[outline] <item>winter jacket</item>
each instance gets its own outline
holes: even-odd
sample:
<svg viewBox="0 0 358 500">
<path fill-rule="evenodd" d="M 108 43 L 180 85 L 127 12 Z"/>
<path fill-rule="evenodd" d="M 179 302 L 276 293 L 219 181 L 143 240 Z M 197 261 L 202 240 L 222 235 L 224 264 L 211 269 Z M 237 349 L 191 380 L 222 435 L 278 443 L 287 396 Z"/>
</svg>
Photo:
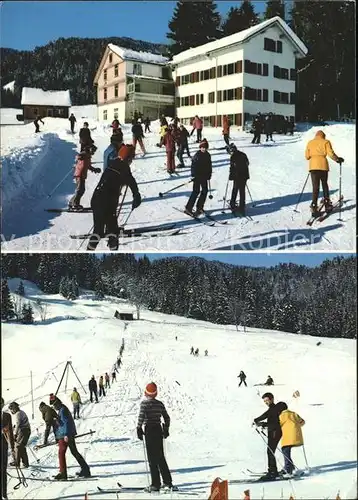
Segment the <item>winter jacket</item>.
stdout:
<svg viewBox="0 0 358 500">
<path fill-rule="evenodd" d="M 14 422 L 14 426 L 13 433 L 16 440 L 16 435 L 17 435 L 20 429 L 25 429 L 25 428 L 30 430 L 30 426 L 28 418 L 26 414 L 23 410 L 19 410 L 14 414 L 13 418 Z"/>
<path fill-rule="evenodd" d="M 93 171 L 94 171 L 94 169 L 91 164 L 91 159 L 90 155 L 86 154 L 81 154 L 76 156 L 76 162 L 75 166 L 74 177 L 79 177 L 86 180 L 87 176 L 88 170 Z"/>
<path fill-rule="evenodd" d="M 172 130 L 168 130 L 164 136 L 163 139 L 163 145 L 165 145 L 167 153 L 169 151 L 175 151 L 175 135 Z"/>
<path fill-rule="evenodd" d="M 58 425 L 58 416 L 55 410 L 51 407 L 45 404 L 41 406 L 40 411 L 44 420 L 46 425 L 45 429 L 44 438 L 44 442 L 46 445 L 52 426 L 55 430 Z"/>
<path fill-rule="evenodd" d="M 309 141 L 306 147 L 305 156 L 308 161 L 309 159 L 309 171 L 316 170 L 329 171 L 329 167 L 327 159 L 327 155 L 334 161 L 338 162 L 338 158 L 333 149 L 330 141 L 326 140 L 325 135 L 322 131 L 318 131 L 316 134 L 314 139 Z"/>
<path fill-rule="evenodd" d="M 296 413 L 288 410 L 284 410 L 279 416 L 279 420 L 281 427 L 282 433 L 281 446 L 299 446 L 303 445 L 303 437 L 301 428 L 306 422 Z"/>
<path fill-rule="evenodd" d="M 87 128 L 81 128 L 79 132 L 79 135 L 80 143 L 86 145 L 92 145 L 94 142 L 91 137 L 91 134 L 89 129 Z"/>
<path fill-rule="evenodd" d="M 92 391 L 97 391 L 97 384 L 96 380 L 91 378 L 88 385 L 89 385 L 89 390 Z"/>
<path fill-rule="evenodd" d="M 242 380 L 245 380 L 247 378 L 245 373 L 242 371 L 241 371 L 238 377 Z"/>
<path fill-rule="evenodd" d="M 257 133 L 261 133 L 262 131 L 262 124 L 260 120 L 261 119 L 255 118 L 252 125 L 252 129 Z"/>
<path fill-rule="evenodd" d="M 10 447 L 11 450 L 14 450 L 14 438 L 11 415 L 7 412 L 1 412 L 1 429 L 3 438 L 1 439 L 6 439 L 7 442 Z"/>
<path fill-rule="evenodd" d="M 65 436 L 70 437 L 74 437 L 77 433 L 76 427 L 71 413 L 69 409 L 64 405 L 62 405 L 59 410 L 58 413 L 59 426 L 55 430 L 55 435 L 56 439 L 63 439 Z"/>
<path fill-rule="evenodd" d="M 249 171 L 248 167 L 249 165 L 249 161 L 246 154 L 242 152 L 237 150 L 231 155 L 230 160 L 230 167 L 229 180 L 239 181 L 242 180 L 249 180 Z"/>
<path fill-rule="evenodd" d="M 203 122 L 200 118 L 196 117 L 197 118 L 194 118 L 192 125 L 194 129 L 202 129 L 203 127 Z"/>
<path fill-rule="evenodd" d="M 265 120 L 264 125 L 264 132 L 269 135 L 273 133 L 274 126 L 273 125 L 273 120 L 270 118 L 269 118 Z"/>
<path fill-rule="evenodd" d="M 98 383 L 99 387 L 103 387 L 104 385 L 104 380 L 102 375 L 99 380 L 99 385 Z"/>
<path fill-rule="evenodd" d="M 104 152 L 103 161 L 103 170 L 105 170 L 109 165 L 110 161 L 115 159 L 118 157 L 118 153 L 117 150 L 113 144 L 110 144 L 106 149 Z"/>
<path fill-rule="evenodd" d="M 207 180 L 211 179 L 212 171 L 211 154 L 207 151 L 203 152 L 199 150 L 194 156 L 192 162 L 191 169 L 191 173 L 192 177 L 202 180 Z"/>
<path fill-rule="evenodd" d="M 74 403 L 80 403 L 80 404 L 82 403 L 80 395 L 78 392 L 79 391 L 73 391 L 71 395 L 71 402 Z"/>
<path fill-rule="evenodd" d="M 269 432 L 270 432 L 279 430 L 281 433 L 281 428 L 279 419 L 279 415 L 280 409 L 277 404 L 272 404 L 268 409 L 268 410 L 254 420 L 256 424 L 260 423 L 264 420 L 268 421 L 262 425 L 267 428 Z"/>
<path fill-rule="evenodd" d="M 75 117 L 76 116 L 71 115 L 69 118 L 69 120 L 71 123 L 75 123 L 77 121 Z"/>
<path fill-rule="evenodd" d="M 164 117 L 164 116 L 160 118 L 160 123 L 161 127 L 166 126 L 168 126 L 168 123 L 166 117 Z"/>
<path fill-rule="evenodd" d="M 135 139 L 139 139 L 144 137 L 142 126 L 141 124 L 137 122 L 132 127 L 132 132 L 133 136 Z"/>
<path fill-rule="evenodd" d="M 179 128 L 178 137 L 178 143 L 183 146 L 187 145 L 188 143 L 189 132 L 188 131 L 184 126 L 183 128 Z"/>
<path fill-rule="evenodd" d="M 137 427 L 141 428 L 143 424 L 150 427 L 154 426 L 161 425 L 161 417 L 163 417 L 166 428 L 169 429 L 170 423 L 170 418 L 163 403 L 155 398 L 149 398 L 142 401 L 140 405 L 140 409 L 138 419 Z"/>
<path fill-rule="evenodd" d="M 231 125 L 230 121 L 228 117 L 224 117 L 223 120 L 223 129 L 222 134 L 225 135 L 229 135 L 230 131 L 230 127 Z"/>
</svg>

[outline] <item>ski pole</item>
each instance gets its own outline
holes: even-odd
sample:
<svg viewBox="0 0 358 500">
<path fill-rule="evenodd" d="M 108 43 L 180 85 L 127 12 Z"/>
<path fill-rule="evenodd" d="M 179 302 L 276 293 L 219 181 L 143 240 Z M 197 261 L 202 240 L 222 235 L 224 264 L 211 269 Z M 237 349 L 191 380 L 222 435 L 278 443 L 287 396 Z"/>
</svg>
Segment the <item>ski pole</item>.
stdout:
<svg viewBox="0 0 358 500">
<path fill-rule="evenodd" d="M 208 182 L 209 188 L 209 192 L 211 192 L 211 183 L 209 178 Z M 213 195 L 211 194 L 208 195 L 209 199 L 213 199 Z"/>
<path fill-rule="evenodd" d="M 310 474 L 310 467 L 309 467 L 306 455 L 305 448 L 304 444 L 303 443 L 302 447 L 305 461 L 308 474 L 309 472 Z"/>
<path fill-rule="evenodd" d="M 36 456 L 34 452 L 30 446 L 29 448 L 31 453 L 35 459 L 38 464 L 40 461 Z"/>
<path fill-rule="evenodd" d="M 73 167 L 71 167 L 71 169 L 69 171 L 63 178 L 55 187 L 47 196 L 47 198 L 50 198 L 52 195 L 57 189 L 65 180 L 69 175 L 72 171 L 73 173 Z"/>
<path fill-rule="evenodd" d="M 294 210 L 294 212 L 298 212 L 297 208 L 300 202 L 303 195 L 304 190 L 306 186 L 309 176 L 309 173 L 308 173 L 305 181 L 301 192 L 298 199 L 296 206 Z"/>
<path fill-rule="evenodd" d="M 125 227 L 128 222 L 129 219 L 133 211 L 134 210 L 130 210 L 129 214 L 128 215 L 124 221 L 121 225 L 120 229 Z"/>
<path fill-rule="evenodd" d="M 340 169 L 339 170 L 339 216 L 338 221 L 342 221 L 341 214 L 342 204 L 341 200 L 342 190 L 342 162 L 339 162 Z"/>
<path fill-rule="evenodd" d="M 225 208 L 227 195 L 229 182 L 229 178 L 228 178 L 225 191 L 223 202 L 223 211 Z"/>
<path fill-rule="evenodd" d="M 38 445 L 34 446 L 34 450 L 36 450 L 50 446 L 55 445 L 57 444 L 56 440 L 55 442 L 51 442 L 46 444 Z M 91 435 L 95 433 L 97 431 L 90 430 L 90 431 L 85 433 L 74 436 L 75 438 L 76 439 L 80 437 L 86 436 L 87 435 Z"/>
<path fill-rule="evenodd" d="M 143 446 L 145 462 L 146 467 L 146 471 L 148 486 L 150 486 L 150 480 L 148 466 L 148 461 L 146 449 L 146 440 L 144 434 L 143 437 Z"/>
<path fill-rule="evenodd" d="M 163 192 L 159 192 L 159 196 L 161 199 L 164 195 L 177 189 L 188 184 L 194 180 L 192 177 L 190 180 L 177 186 L 166 191 L 162 193 Z"/>
<path fill-rule="evenodd" d="M 271 453 L 275 458 L 275 454 L 273 451 L 269 446 L 268 443 L 263 436 L 265 436 L 267 435 L 262 432 L 264 431 L 259 431 L 256 427 L 255 429 L 256 431 L 260 436 Z M 295 465 L 292 460 L 290 460 L 287 456 L 286 458 L 293 466 L 295 469 Z M 280 448 L 277 448 L 278 451 L 285 457 L 285 456 Z M 283 464 L 278 460 L 279 464 L 283 469 L 285 467 L 281 465 Z"/>
<path fill-rule="evenodd" d="M 250 206 L 255 207 L 256 205 L 253 201 L 253 199 L 251 193 L 247 184 L 246 183 L 246 187 L 250 197 L 252 205 Z"/>
</svg>

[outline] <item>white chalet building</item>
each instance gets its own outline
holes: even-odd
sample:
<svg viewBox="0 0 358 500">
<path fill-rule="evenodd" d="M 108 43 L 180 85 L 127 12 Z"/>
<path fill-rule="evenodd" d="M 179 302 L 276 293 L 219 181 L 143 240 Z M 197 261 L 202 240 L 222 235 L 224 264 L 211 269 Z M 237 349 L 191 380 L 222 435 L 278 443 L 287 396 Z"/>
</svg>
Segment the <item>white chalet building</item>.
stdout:
<svg viewBox="0 0 358 500">
<path fill-rule="evenodd" d="M 242 127 L 246 121 L 259 112 L 263 114 L 269 112 L 294 118 L 295 114 L 296 59 L 304 57 L 309 50 L 281 18 L 276 16 L 250 28 L 234 34 L 182 52 L 173 57 L 171 61 L 172 73 L 176 87 L 176 112 L 179 119 L 188 125 L 191 118 L 198 115 L 204 119 L 204 124 L 221 127 L 223 115 L 228 115 L 235 126 Z"/>
</svg>

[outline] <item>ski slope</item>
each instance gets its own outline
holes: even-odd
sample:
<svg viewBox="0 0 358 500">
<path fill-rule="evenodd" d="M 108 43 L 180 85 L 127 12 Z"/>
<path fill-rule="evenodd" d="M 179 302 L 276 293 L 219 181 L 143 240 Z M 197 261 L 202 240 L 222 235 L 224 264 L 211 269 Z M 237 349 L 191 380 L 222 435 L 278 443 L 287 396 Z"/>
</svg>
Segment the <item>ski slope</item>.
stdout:
<svg viewBox="0 0 358 500">
<path fill-rule="evenodd" d="M 323 127 L 336 152 L 346 159 L 343 165 L 342 190 L 346 202 L 342 211 L 342 221 L 337 214 L 332 214 L 326 221 L 316 224 L 311 228 L 306 225 L 311 197 L 309 180 L 296 213 L 294 210 L 307 175 L 308 162 L 304 158 L 305 144 L 314 136 L 318 126 L 292 136 L 274 135 L 275 143 L 251 145 L 251 134 L 240 132 L 233 127 L 231 140 L 248 155 L 250 162 L 250 176 L 249 187 L 255 206 L 247 199 L 247 211 L 253 220 L 234 218 L 230 213 L 221 213 L 229 170 L 229 157 L 225 150 L 220 129 L 205 127 L 203 135 L 208 139 L 213 163 L 213 175 L 211 181 L 213 199 L 206 202 L 205 208 L 220 221 L 228 221 L 225 225 L 217 223 L 213 228 L 193 220 L 173 208 L 183 209 L 191 192 L 191 184 L 186 185 L 161 198 L 158 194 L 190 180 L 190 160 L 184 156 L 186 168 L 177 169 L 179 176 L 168 176 L 165 166 L 165 150 L 157 147 L 159 125 L 156 121 L 144 139 L 148 154 L 143 158 L 138 154 L 131 167 L 143 199 L 142 205 L 131 214 L 127 227 L 134 228 L 156 225 L 160 226 L 175 222 L 182 232 L 175 236 L 141 236 L 121 240 L 120 248 L 125 251 L 232 250 L 252 250 L 327 251 L 340 250 L 353 251 L 355 238 L 355 126 L 350 124 L 337 124 Z M 98 148 L 93 158 L 94 165 L 102 167 L 103 152 L 109 143 L 111 131 L 108 125 L 94 120 L 92 107 L 85 107 L 84 113 L 79 106 L 76 114 L 78 119 L 75 137 L 69 133 L 69 121 L 64 119 L 46 118 L 40 134 L 34 135 L 34 124 L 1 126 L 3 178 L 3 250 L 75 251 L 86 247 L 83 241 L 71 240 L 68 235 L 87 233 L 92 229 L 92 214 L 49 213 L 44 209 L 66 207 L 75 189 L 71 173 L 78 144 L 78 127 L 83 125 L 81 115 L 88 114 L 92 116 L 89 120 L 92 136 Z M 82 204 L 88 207 L 94 189 L 99 180 L 99 175 L 89 172 Z M 331 169 L 329 181 L 332 199 L 338 196 L 339 178 L 339 166 L 331 161 Z M 126 219 L 131 208 L 132 197 L 129 193 L 119 218 L 120 223 Z M 130 124 L 123 127 L 125 142 L 131 142 Z M 97 248 L 107 250 L 107 243 L 104 239 Z M 197 145 L 191 142 L 190 148 L 192 155 L 197 149 Z M 55 187 L 68 174 L 59 188 Z"/>
<path fill-rule="evenodd" d="M 91 404 L 73 374 L 69 374 L 66 393 L 63 385 L 58 395 L 71 409 L 70 394 L 74 385 L 78 388 L 84 402 L 81 411 L 82 418 L 76 423 L 78 434 L 94 430 L 95 434 L 78 439 L 78 447 L 98 480 L 83 482 L 45 482 L 28 480 L 28 489 L 12 490 L 18 480 L 9 480 L 9 499 L 83 499 L 87 491 L 89 500 L 95 498 L 116 499 L 116 494 L 97 495 L 96 486 L 113 488 L 119 480 L 124 486 L 144 486 L 148 485 L 142 443 L 136 437 L 136 424 L 140 403 L 146 383 L 154 381 L 158 384 L 158 398 L 164 402 L 171 417 L 170 437 L 165 441 L 167 459 L 175 484 L 188 493 L 173 493 L 171 499 L 208 499 L 211 482 L 217 477 L 229 480 L 229 499 L 242 499 L 244 489 L 250 488 L 252 499 L 290 499 L 335 499 L 338 489 L 342 500 L 356 498 L 356 348 L 354 340 L 321 338 L 248 328 L 246 333 L 236 331 L 234 326 L 224 326 L 143 310 L 140 320 L 126 323 L 113 318 L 115 309 L 132 312 L 135 308 L 123 300 L 109 297 L 101 301 L 96 300 L 91 292 L 85 292 L 77 301 L 69 302 L 59 295 L 45 295 L 31 283 L 25 281 L 26 299 L 32 301 L 39 298 L 48 305 L 47 319 L 42 323 L 37 317 L 34 325 L 2 324 L 2 387 L 6 405 L 16 399 L 31 419 L 30 369 L 33 373 L 35 417 L 31 422 L 32 432 L 30 446 L 42 443 L 44 427 L 38 409 L 38 404 L 56 390 L 66 362 L 70 360 L 85 388 L 92 374 L 98 379 L 100 375 L 111 371 L 123 338 L 125 347 L 117 380 L 99 404 Z M 277 385 L 271 388 L 277 401 L 282 400 L 307 421 L 303 429 L 307 459 L 312 473 L 300 480 L 245 485 L 246 468 L 261 472 L 266 470 L 266 453 L 264 444 L 251 426 L 252 420 L 266 410 L 261 398 L 266 387 L 252 386 L 265 380 L 269 373 Z M 38 467 L 30 451 L 29 456 L 36 479 L 51 476 L 58 472 L 57 451 L 54 446 L 37 451 L 40 462 Z M 292 457 L 298 467 L 305 468 L 302 449 L 293 449 Z M 247 374 L 248 387 L 238 387 L 237 375 L 241 369 Z M 70 475 L 79 469 L 69 451 L 67 458 Z M 124 498 L 143 499 L 149 495 L 138 493 L 123 493 Z M 200 356 L 196 358 L 189 354 L 191 346 L 200 348 Z M 12 279 L 9 284 L 11 290 L 15 290 L 20 280 Z M 276 452 L 279 468 L 283 464 L 280 453 Z M 296 399 L 291 396 L 298 389 L 301 397 Z M 203 355 L 205 348 L 209 353 L 207 357 Z"/>
</svg>

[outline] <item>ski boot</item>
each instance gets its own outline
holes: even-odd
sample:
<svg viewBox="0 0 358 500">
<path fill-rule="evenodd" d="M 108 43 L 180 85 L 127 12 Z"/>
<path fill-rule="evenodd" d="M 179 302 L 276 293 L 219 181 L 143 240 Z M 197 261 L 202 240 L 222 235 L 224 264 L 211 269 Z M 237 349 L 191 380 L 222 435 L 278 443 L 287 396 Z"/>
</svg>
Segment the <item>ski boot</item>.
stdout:
<svg viewBox="0 0 358 500">
<path fill-rule="evenodd" d="M 325 198 L 324 200 L 324 204 L 325 210 L 328 214 L 329 213 L 333 210 L 333 206 L 331 200 L 329 198 Z"/>
<path fill-rule="evenodd" d="M 278 472 L 267 472 L 267 473 L 259 478 L 259 481 L 272 481 L 276 480 L 279 476 Z"/>
<path fill-rule="evenodd" d="M 171 484 L 163 484 L 162 489 L 165 491 L 170 491 L 174 492 L 175 491 L 179 491 L 179 488 L 178 487 Z"/>
<path fill-rule="evenodd" d="M 193 216 L 194 215 L 193 211 L 187 208 L 184 208 L 184 213 L 190 216 Z"/>
<path fill-rule="evenodd" d="M 60 473 L 55 476 L 54 475 L 54 480 L 62 481 L 66 481 L 67 479 L 67 474 L 65 473 Z"/>
<path fill-rule="evenodd" d="M 142 490 L 147 493 L 158 492 L 160 491 L 160 488 L 156 486 L 151 485 L 147 487 Z"/>
<path fill-rule="evenodd" d="M 317 204 L 311 203 L 310 208 L 312 217 L 317 218 L 320 214 L 319 210 L 318 212 Z"/>
<path fill-rule="evenodd" d="M 192 214 L 196 217 L 198 217 L 203 214 L 204 214 L 204 212 L 203 208 L 197 208 L 195 212 Z"/>
<path fill-rule="evenodd" d="M 76 475 L 78 477 L 88 478 L 91 477 L 91 474 L 89 469 L 81 469 L 81 471 L 77 472 Z"/>
</svg>

